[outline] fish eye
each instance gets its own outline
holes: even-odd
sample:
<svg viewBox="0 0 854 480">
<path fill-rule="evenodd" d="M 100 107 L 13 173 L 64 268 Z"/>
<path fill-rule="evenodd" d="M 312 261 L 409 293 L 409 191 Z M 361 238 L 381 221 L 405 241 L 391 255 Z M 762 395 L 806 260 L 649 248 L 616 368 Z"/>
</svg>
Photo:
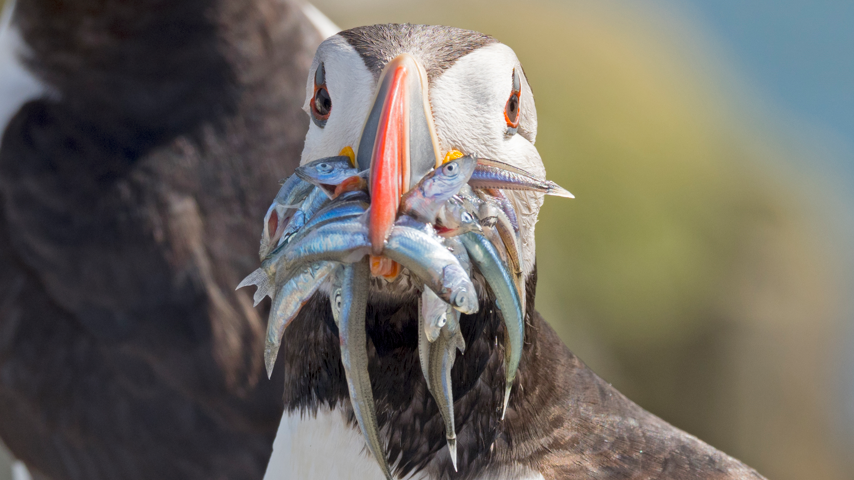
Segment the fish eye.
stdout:
<svg viewBox="0 0 854 480">
<path fill-rule="evenodd" d="M 507 127 L 507 134 L 512 135 L 516 133 L 519 124 L 520 114 L 521 79 L 516 69 L 515 68 L 512 75 L 512 90 L 505 106 L 504 115 Z"/>
<path fill-rule="evenodd" d="M 443 167 L 443 171 L 445 175 L 455 175 L 457 174 L 459 170 L 459 166 L 455 163 L 452 162 L 447 164 Z"/>
<path fill-rule="evenodd" d="M 326 163 L 321 163 L 317 165 L 317 170 L 318 170 L 323 173 L 327 173 L 332 172 L 333 168 L 330 164 Z"/>
<path fill-rule="evenodd" d="M 470 223 L 473 221 L 473 217 L 467 212 L 463 212 L 461 216 L 462 221 L 465 223 Z"/>
<path fill-rule="evenodd" d="M 332 107 L 332 103 L 325 79 L 325 68 L 322 62 L 315 71 L 314 84 L 314 94 L 310 102 L 312 115 L 312 119 L 317 126 L 323 128 L 328 120 Z"/>
</svg>

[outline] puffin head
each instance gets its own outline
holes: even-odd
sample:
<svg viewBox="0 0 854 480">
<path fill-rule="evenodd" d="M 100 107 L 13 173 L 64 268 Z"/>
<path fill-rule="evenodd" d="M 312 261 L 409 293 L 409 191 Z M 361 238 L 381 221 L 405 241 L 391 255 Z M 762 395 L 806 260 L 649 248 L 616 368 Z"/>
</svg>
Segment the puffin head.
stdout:
<svg viewBox="0 0 854 480">
<path fill-rule="evenodd" d="M 386 24 L 361 27 L 341 32 L 329 38 L 319 46 L 311 66 L 306 86 L 306 98 L 303 108 L 311 120 L 301 158 L 301 165 L 326 157 L 349 154 L 360 170 L 371 169 L 367 184 L 371 195 L 370 228 L 373 254 L 379 255 L 396 216 L 401 196 L 431 170 L 460 153 L 499 161 L 521 168 L 536 178 L 545 178 L 545 170 L 535 145 L 537 120 L 533 95 L 519 60 L 511 48 L 484 34 L 452 27 L 399 24 Z M 518 218 L 525 278 L 532 272 L 535 259 L 534 226 L 544 197 L 540 192 L 506 191 Z"/>
</svg>

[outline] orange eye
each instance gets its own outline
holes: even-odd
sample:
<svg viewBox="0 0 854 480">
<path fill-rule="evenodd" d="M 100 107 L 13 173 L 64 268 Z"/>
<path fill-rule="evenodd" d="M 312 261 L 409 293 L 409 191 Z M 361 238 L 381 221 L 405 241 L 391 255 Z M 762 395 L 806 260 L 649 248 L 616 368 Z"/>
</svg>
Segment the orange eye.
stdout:
<svg viewBox="0 0 854 480">
<path fill-rule="evenodd" d="M 312 114 L 312 119 L 317 126 L 323 128 L 328 120 L 332 107 L 332 102 L 325 80 L 325 66 L 321 63 L 318 67 L 315 73 L 314 84 L 314 94 L 311 99 L 310 103 Z"/>
<path fill-rule="evenodd" d="M 520 77 L 515 68 L 512 75 L 512 90 L 509 98 L 506 104 L 504 114 L 507 127 L 508 127 L 507 134 L 512 135 L 516 133 L 519 124 L 520 114 L 521 80 Z"/>
</svg>

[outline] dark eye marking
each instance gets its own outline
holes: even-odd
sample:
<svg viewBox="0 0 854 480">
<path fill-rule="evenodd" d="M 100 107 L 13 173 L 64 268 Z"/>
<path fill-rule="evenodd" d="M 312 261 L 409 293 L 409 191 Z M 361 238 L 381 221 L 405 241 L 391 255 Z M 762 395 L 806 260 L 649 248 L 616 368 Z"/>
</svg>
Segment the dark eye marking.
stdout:
<svg viewBox="0 0 854 480">
<path fill-rule="evenodd" d="M 515 67 L 512 74 L 512 90 L 505 106 L 504 114 L 507 127 L 507 132 L 505 133 L 509 136 L 516 134 L 518 128 L 520 117 L 521 82 L 521 78 Z"/>
<path fill-rule="evenodd" d="M 311 99 L 310 103 L 312 115 L 312 119 L 317 126 L 323 128 L 326 124 L 332 109 L 332 100 L 326 85 L 325 74 L 325 68 L 322 62 L 315 71 L 314 82 L 314 93 Z"/>
</svg>

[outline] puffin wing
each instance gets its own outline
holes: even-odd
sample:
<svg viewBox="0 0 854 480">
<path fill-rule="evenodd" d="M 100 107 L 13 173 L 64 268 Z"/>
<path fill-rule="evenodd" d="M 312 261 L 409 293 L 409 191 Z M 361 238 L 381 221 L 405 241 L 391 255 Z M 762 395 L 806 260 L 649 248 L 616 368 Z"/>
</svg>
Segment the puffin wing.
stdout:
<svg viewBox="0 0 854 480">
<path fill-rule="evenodd" d="M 0 153 L 0 436 L 15 456 L 51 479 L 262 478 L 280 414 L 281 379 L 265 381 L 263 371 L 263 319 L 252 307 L 251 293 L 233 291 L 256 261 L 257 222 L 278 185 L 269 179 L 283 177 L 296 166 L 305 132 L 304 114 L 300 110 L 310 55 L 321 39 L 294 2 L 256 0 L 251 8 L 239 2 L 210 3 L 184 0 L 160 6 L 150 15 L 150 3 L 102 2 L 94 9 L 85 0 L 51 9 L 39 2 L 19 3 L 15 20 L 30 51 L 30 63 L 52 94 L 29 101 L 16 111 L 5 128 Z M 100 39 L 95 47 L 74 41 L 82 36 Z"/>
</svg>

